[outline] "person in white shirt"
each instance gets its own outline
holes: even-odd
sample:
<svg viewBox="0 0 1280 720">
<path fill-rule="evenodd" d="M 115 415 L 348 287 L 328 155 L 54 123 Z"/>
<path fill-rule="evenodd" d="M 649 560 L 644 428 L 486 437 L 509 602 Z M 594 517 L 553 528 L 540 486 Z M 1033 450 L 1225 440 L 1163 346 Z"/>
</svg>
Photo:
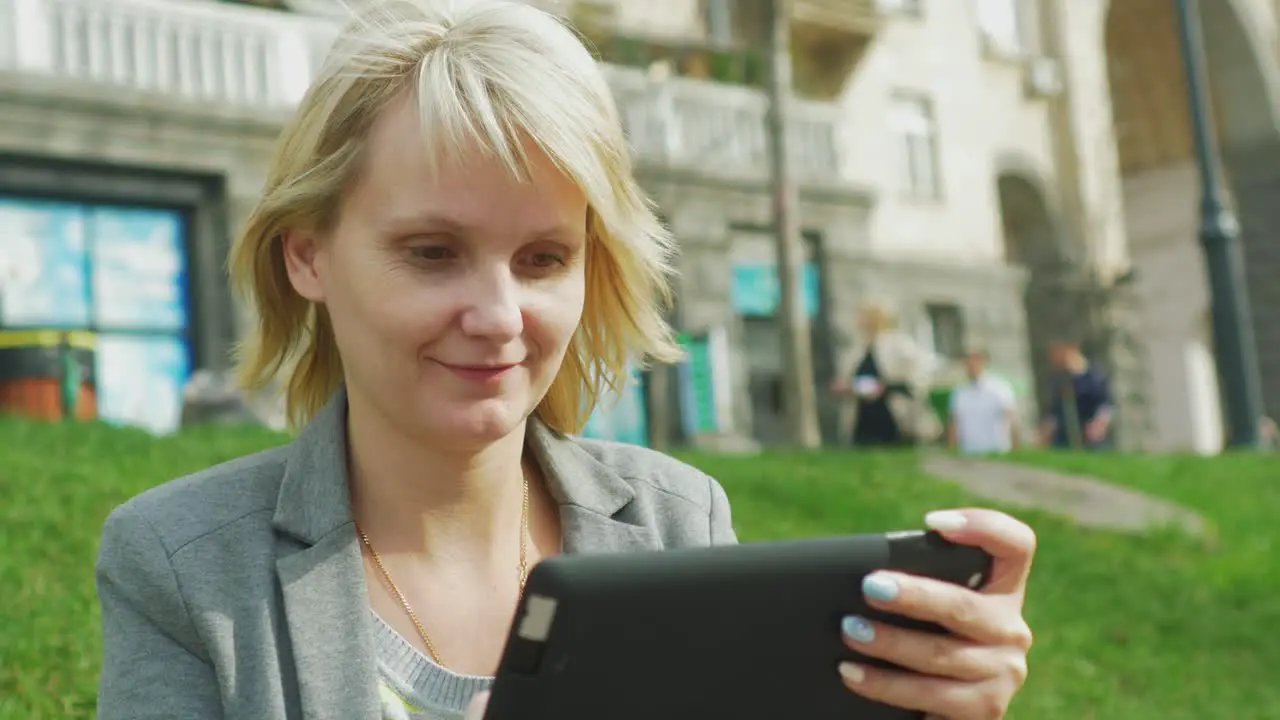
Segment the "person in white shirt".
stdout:
<svg viewBox="0 0 1280 720">
<path fill-rule="evenodd" d="M 989 359 L 985 351 L 973 350 L 966 355 L 966 371 L 968 382 L 955 388 L 950 397 L 948 440 L 951 447 L 964 454 L 992 454 L 1008 452 L 1018 446 L 1016 395 L 1008 382 L 988 372 Z"/>
</svg>

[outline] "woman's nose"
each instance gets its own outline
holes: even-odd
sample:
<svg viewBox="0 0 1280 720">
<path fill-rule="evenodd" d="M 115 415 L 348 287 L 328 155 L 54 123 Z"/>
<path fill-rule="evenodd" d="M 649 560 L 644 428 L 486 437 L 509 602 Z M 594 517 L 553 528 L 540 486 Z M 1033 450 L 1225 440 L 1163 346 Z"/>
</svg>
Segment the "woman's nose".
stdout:
<svg viewBox="0 0 1280 720">
<path fill-rule="evenodd" d="M 523 322 L 520 299 L 521 289 L 518 280 L 505 270 L 478 277 L 469 285 L 467 299 L 462 317 L 462 330 L 469 335 L 503 341 L 517 337 L 523 332 Z"/>
</svg>

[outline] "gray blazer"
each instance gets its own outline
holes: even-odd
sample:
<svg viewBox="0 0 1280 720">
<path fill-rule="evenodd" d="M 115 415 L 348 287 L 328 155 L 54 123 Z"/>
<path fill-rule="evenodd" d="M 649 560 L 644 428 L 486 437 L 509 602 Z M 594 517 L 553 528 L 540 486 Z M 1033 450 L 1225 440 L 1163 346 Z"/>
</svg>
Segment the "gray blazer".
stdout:
<svg viewBox="0 0 1280 720">
<path fill-rule="evenodd" d="M 340 392 L 292 444 L 227 463 L 152 489 L 114 510 L 106 521 L 96 570 L 105 641 L 98 710 L 100 720 L 239 718 L 258 720 L 376 720 L 378 713 L 373 637 L 361 552 L 348 499 L 344 394 Z M 527 438 L 560 507 L 566 553 L 611 552 L 735 543 L 727 498 L 719 485 L 700 471 L 667 456 L 638 447 L 563 437 L 532 421 Z"/>
</svg>

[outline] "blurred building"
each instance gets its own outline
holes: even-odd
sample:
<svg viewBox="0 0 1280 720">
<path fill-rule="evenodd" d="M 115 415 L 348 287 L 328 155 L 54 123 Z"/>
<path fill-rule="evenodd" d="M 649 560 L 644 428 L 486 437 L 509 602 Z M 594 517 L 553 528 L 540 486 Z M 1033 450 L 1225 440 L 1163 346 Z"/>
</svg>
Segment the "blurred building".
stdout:
<svg viewBox="0 0 1280 720">
<path fill-rule="evenodd" d="M 1102 47 L 1110 90 L 1110 117 L 1122 192 L 1116 204 L 1122 207 L 1150 367 L 1152 447 L 1212 453 L 1221 447 L 1223 423 L 1212 351 L 1212 325 L 1203 259 L 1195 236 L 1199 221 L 1199 198 L 1173 4 L 1162 0 L 1112 0 L 1109 15 L 1094 9 L 1093 16 L 1103 18 Z M 1245 265 L 1262 377 L 1263 405 L 1269 413 L 1280 412 L 1280 223 L 1274 200 L 1280 190 L 1280 133 L 1277 114 L 1280 73 L 1277 4 L 1272 0 L 1201 0 L 1200 5 L 1220 150 L 1242 226 Z"/>
<path fill-rule="evenodd" d="M 1169 0 L 793 0 L 796 109 L 791 132 L 810 265 L 806 272 L 817 380 L 825 388 L 839 351 L 853 340 L 854 308 L 867 297 L 891 303 L 903 325 L 946 360 L 974 343 L 990 350 L 997 368 L 1027 390 L 1028 416 L 1045 397 L 1048 341 L 1078 339 L 1116 377 L 1125 445 L 1213 451 L 1221 433 L 1199 254 L 1184 94 Z M 194 368 L 222 368 L 243 320 L 227 290 L 223 261 L 232 236 L 256 199 L 275 137 L 338 29 L 343 4 L 335 0 L 0 0 L 0 326 L 73 325 L 99 333 L 98 376 L 108 413 L 162 427 L 178 413 L 156 388 L 181 383 Z M 781 384 L 767 178 L 762 3 L 740 0 L 540 0 L 541 5 L 567 17 L 598 47 L 631 135 L 640 177 L 682 242 L 680 299 L 675 318 L 692 357 L 671 385 L 675 436 L 742 435 L 768 442 L 781 437 Z M 1228 161 L 1243 212 L 1255 313 L 1270 406 L 1280 404 L 1280 318 L 1270 297 L 1280 262 L 1264 199 L 1280 149 L 1275 120 L 1276 18 L 1270 0 L 1206 0 L 1204 10 Z M 826 433 L 833 433 L 834 411 L 824 399 Z"/>
</svg>

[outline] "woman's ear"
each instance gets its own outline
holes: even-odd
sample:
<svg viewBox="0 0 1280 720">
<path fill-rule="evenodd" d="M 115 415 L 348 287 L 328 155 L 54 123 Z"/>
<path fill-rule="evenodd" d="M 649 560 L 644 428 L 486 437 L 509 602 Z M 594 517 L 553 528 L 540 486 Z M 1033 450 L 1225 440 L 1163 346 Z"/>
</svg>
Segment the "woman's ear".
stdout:
<svg viewBox="0 0 1280 720">
<path fill-rule="evenodd" d="M 285 231 L 281 238 L 283 256 L 290 283 L 298 294 L 308 300 L 318 303 L 325 301 L 323 276 L 317 262 L 319 251 L 318 239 L 311 233 L 292 229 Z"/>
</svg>

